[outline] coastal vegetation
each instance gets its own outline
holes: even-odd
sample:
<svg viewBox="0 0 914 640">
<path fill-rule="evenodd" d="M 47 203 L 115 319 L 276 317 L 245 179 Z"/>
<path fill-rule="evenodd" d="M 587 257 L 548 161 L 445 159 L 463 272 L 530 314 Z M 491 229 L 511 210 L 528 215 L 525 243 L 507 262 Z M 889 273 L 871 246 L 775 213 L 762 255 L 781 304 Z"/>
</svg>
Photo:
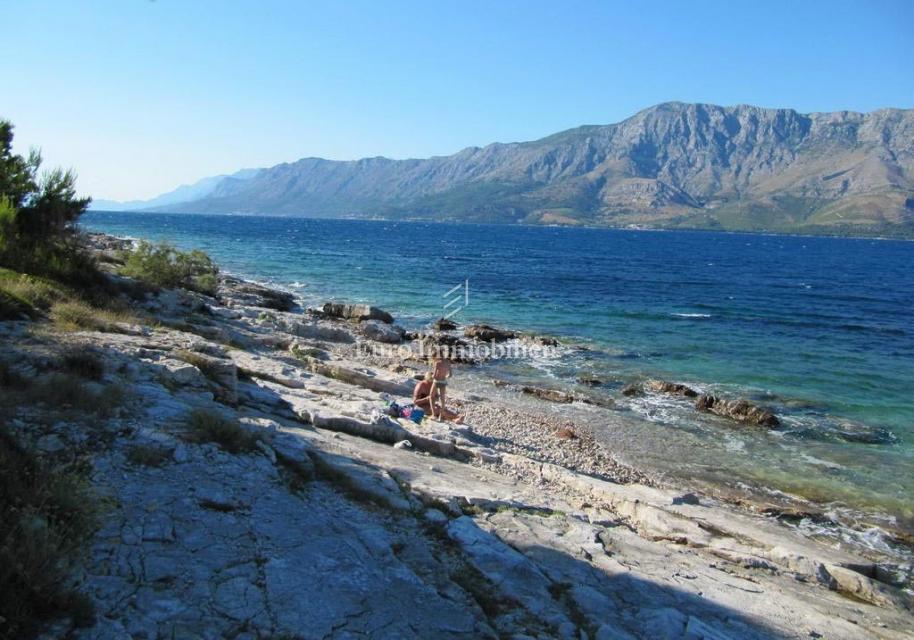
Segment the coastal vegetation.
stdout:
<svg viewBox="0 0 914 640">
<path fill-rule="evenodd" d="M 88 486 L 87 468 L 23 442 L 11 425 L 18 407 L 46 407 L 48 419 L 78 420 L 81 416 L 106 417 L 123 402 L 123 390 L 116 385 L 98 385 L 105 369 L 101 358 L 87 350 L 76 348 L 66 351 L 39 380 L 20 373 L 5 358 L 0 363 L 0 637 L 27 637 L 36 631 L 38 622 L 52 615 L 68 615 L 77 625 L 92 622 L 92 601 L 73 588 L 70 576 L 94 530 L 99 503 Z M 97 324 L 104 311 L 94 306 L 110 302 L 110 287 L 90 253 L 81 245 L 76 224 L 91 200 L 76 196 L 74 173 L 57 169 L 41 173 L 41 154 L 33 149 L 26 157 L 12 152 L 13 125 L 0 119 L 0 320 L 36 319 L 47 313 L 58 323 L 77 325 Z"/>
<path fill-rule="evenodd" d="M 120 254 L 124 264 L 120 270 L 121 274 L 157 287 L 168 288 L 179 287 L 214 296 L 218 283 L 217 279 L 218 269 L 212 260 L 205 252 L 196 249 L 188 252 L 182 252 L 164 241 L 156 244 L 141 240 L 136 247 L 124 251 Z"/>
<path fill-rule="evenodd" d="M 26 157 L 12 152 L 13 126 L 9 121 L 0 120 L 0 266 L 14 269 L 19 272 L 63 282 L 84 288 L 100 284 L 102 280 L 92 257 L 79 246 L 76 224 L 89 205 L 92 199 L 78 197 L 75 188 L 75 173 L 55 168 L 40 174 L 42 159 L 38 150 L 32 150 Z"/>
<path fill-rule="evenodd" d="M 83 473 L 49 463 L 21 445 L 5 427 L 0 429 L 0 604 L 0 637 L 24 637 L 35 630 L 35 622 L 50 615 L 68 614 L 84 623 L 91 621 L 93 610 L 91 600 L 70 588 L 70 574 L 95 526 L 97 505 Z"/>
</svg>

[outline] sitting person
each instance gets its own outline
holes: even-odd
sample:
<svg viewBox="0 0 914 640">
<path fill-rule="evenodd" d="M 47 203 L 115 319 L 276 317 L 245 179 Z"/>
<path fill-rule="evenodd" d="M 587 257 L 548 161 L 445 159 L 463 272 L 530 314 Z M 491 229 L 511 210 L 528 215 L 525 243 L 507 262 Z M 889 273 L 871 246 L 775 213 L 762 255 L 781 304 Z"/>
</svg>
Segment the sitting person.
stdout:
<svg viewBox="0 0 914 640">
<path fill-rule="evenodd" d="M 426 412 L 427 415 L 434 417 L 432 414 L 432 402 L 431 395 L 434 379 L 433 374 L 429 372 L 425 374 L 424 378 L 416 383 L 413 393 L 413 404 Z M 458 424 L 463 423 L 463 416 L 445 408 L 441 412 L 441 419 L 453 421 Z"/>
</svg>

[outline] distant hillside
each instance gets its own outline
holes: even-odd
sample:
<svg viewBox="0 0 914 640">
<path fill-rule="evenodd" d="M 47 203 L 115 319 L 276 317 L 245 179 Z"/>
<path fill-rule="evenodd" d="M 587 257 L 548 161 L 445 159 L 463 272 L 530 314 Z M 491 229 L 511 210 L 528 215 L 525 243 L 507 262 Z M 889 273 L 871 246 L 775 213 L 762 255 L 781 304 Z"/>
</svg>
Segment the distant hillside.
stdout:
<svg viewBox="0 0 914 640">
<path fill-rule="evenodd" d="M 204 178 L 190 185 L 182 185 L 173 190 L 149 200 L 115 201 L 102 199 L 93 201 L 89 208 L 93 210 L 122 211 L 141 210 L 174 205 L 201 199 L 207 196 L 223 181 L 243 181 L 256 176 L 260 169 L 243 169 L 230 175 L 222 175 Z"/>
<path fill-rule="evenodd" d="M 646 109 L 618 124 L 584 126 L 530 142 L 489 145 L 483 148 L 468 148 L 450 156 L 425 159 L 393 160 L 380 157 L 346 162 L 309 158 L 264 169 L 248 180 L 222 180 L 204 196 L 167 209 L 188 212 L 255 213 L 321 217 L 361 217 L 546 224 L 573 224 L 848 234 L 914 236 L 914 110 L 885 109 L 865 114 L 850 112 L 801 114 L 789 109 L 668 103 Z"/>
</svg>

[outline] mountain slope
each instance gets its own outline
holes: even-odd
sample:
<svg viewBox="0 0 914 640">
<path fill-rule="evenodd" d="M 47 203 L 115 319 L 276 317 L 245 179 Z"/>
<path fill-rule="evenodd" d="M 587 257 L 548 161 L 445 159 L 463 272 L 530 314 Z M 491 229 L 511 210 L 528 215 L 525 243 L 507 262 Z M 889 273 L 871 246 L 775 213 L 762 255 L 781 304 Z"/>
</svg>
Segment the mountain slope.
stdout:
<svg viewBox="0 0 914 640">
<path fill-rule="evenodd" d="M 418 219 L 763 230 L 825 233 L 914 235 L 914 110 L 885 109 L 865 114 L 850 112 L 800 114 L 790 109 L 766 109 L 750 106 L 723 107 L 700 104 L 667 103 L 648 108 L 618 124 L 580 127 L 534 141 L 465 149 L 451 156 L 403 160 L 373 158 L 344 162 L 310 158 L 265 169 L 249 180 L 223 180 L 205 197 L 171 208 L 187 212 L 264 213 L 310 216 L 382 217 Z"/>
</svg>

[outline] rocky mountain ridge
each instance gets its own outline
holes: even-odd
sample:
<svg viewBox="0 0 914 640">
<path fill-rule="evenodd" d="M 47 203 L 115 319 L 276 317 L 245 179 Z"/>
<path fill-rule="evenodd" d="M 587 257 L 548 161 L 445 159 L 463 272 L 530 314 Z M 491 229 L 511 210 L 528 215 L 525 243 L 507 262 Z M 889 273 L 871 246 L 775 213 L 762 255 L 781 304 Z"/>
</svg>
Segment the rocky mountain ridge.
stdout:
<svg viewBox="0 0 914 640">
<path fill-rule="evenodd" d="M 617 124 L 583 126 L 529 142 L 470 147 L 450 156 L 400 160 L 378 157 L 344 162 L 311 157 L 265 169 L 247 180 L 222 180 L 203 197 L 157 210 L 206 213 L 278 214 L 290 216 L 376 218 L 626 227 L 693 228 L 860 235 L 914 235 L 914 110 L 884 109 L 864 114 L 848 111 L 802 114 L 790 109 L 770 109 L 744 105 L 731 107 L 673 102 L 650 107 Z"/>
</svg>

